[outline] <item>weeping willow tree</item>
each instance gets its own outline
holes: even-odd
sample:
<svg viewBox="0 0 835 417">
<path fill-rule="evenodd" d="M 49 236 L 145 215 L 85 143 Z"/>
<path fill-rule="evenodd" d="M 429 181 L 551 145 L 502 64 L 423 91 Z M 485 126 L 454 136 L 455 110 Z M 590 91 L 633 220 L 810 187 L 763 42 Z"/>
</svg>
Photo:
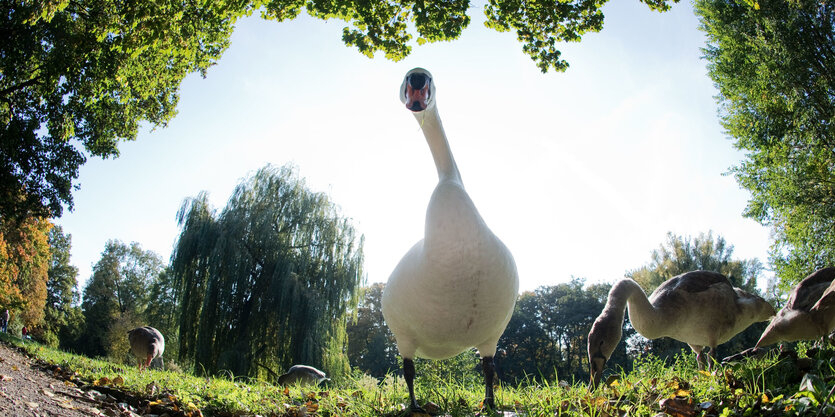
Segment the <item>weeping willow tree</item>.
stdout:
<svg viewBox="0 0 835 417">
<path fill-rule="evenodd" d="M 341 375 L 349 370 L 344 348 L 346 343 L 345 314 L 358 303 L 358 288 L 362 284 L 363 240 L 325 194 L 310 192 L 291 167 L 266 166 L 237 186 L 223 211 L 217 216 L 203 193 L 185 201 L 178 215 L 181 232 L 172 257 L 172 267 L 177 280 L 180 315 L 180 360 L 193 362 L 196 368 L 211 373 L 227 372 L 270 380 L 292 364 L 301 363 L 321 367 L 333 375 Z"/>
</svg>

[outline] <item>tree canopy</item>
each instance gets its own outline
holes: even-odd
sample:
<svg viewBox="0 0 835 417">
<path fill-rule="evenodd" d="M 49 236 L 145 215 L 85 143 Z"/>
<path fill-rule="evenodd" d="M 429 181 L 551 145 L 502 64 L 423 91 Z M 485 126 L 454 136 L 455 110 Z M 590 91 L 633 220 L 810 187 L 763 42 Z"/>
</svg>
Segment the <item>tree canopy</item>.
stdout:
<svg viewBox="0 0 835 417">
<path fill-rule="evenodd" d="M 749 291 L 757 291 L 757 279 L 763 267 L 758 259 L 740 260 L 732 258 L 734 247 L 726 242 L 722 236 L 714 237 L 712 232 L 702 233 L 695 237 L 681 236 L 668 232 L 664 243 L 651 252 L 651 260 L 648 264 L 627 273 L 628 277 L 633 279 L 640 284 L 647 293 L 652 292 L 665 281 L 677 275 L 694 270 L 704 270 L 717 272 L 727 276 L 733 285 Z"/>
<path fill-rule="evenodd" d="M 744 215 L 771 227 L 774 238 L 771 261 L 786 290 L 815 269 L 835 264 L 835 170 L 835 35 L 835 7 L 827 1 L 739 0 L 697 0 L 696 9 L 708 38 L 705 54 L 710 75 L 719 91 L 720 116 L 725 129 L 745 158 L 730 170 L 740 185 L 752 193 Z"/>
<path fill-rule="evenodd" d="M 92 277 L 88 281 L 83 291 L 82 308 L 86 323 L 86 328 L 81 339 L 83 343 L 79 350 L 90 356 L 99 356 L 110 355 L 119 360 L 127 349 L 125 332 L 136 326 L 147 324 L 144 320 L 148 304 L 148 290 L 162 272 L 163 266 L 162 259 L 155 252 L 143 250 L 139 244 L 134 242 L 129 245 L 117 240 L 110 240 L 106 244 L 100 260 L 94 265 Z"/>
<path fill-rule="evenodd" d="M 0 217 L 0 310 L 9 309 L 14 319 L 29 327 L 40 324 L 44 316 L 44 308 L 47 298 L 47 285 L 51 254 L 49 244 L 49 233 L 53 226 L 47 219 L 30 217 L 22 221 L 15 221 Z"/>
<path fill-rule="evenodd" d="M 501 380 L 514 384 L 532 380 L 544 382 L 558 379 L 583 381 L 589 379 L 589 368 L 587 356 L 587 337 L 592 324 L 605 305 L 610 284 L 595 284 L 584 288 L 584 279 L 573 278 L 568 283 L 540 287 L 533 291 L 520 294 L 512 317 L 499 342 L 499 351 L 496 357 L 501 373 Z M 627 369 L 631 368 L 631 360 L 626 357 L 626 338 L 633 333 L 627 322 L 624 326 L 624 337 L 609 362 Z"/>
<path fill-rule="evenodd" d="M 134 140 L 143 121 L 153 127 L 164 126 L 175 116 L 180 84 L 186 75 L 197 72 L 205 76 L 207 69 L 221 58 L 238 18 L 259 10 L 264 18 L 282 21 L 295 18 L 304 10 L 315 18 L 345 20 L 342 41 L 371 58 L 378 52 L 395 61 L 409 55 L 413 44 L 457 39 L 470 22 L 470 2 L 465 0 L 438 2 L 381 0 L 358 2 L 339 0 L 204 0 L 192 2 L 172 1 L 57 0 L 15 1 L 0 3 L 0 162 L 0 217 L 61 216 L 64 206 L 73 210 L 72 191 L 78 187 L 79 168 L 89 156 L 106 158 L 119 156 L 118 142 Z M 584 33 L 602 30 L 604 0 L 586 0 L 522 2 L 491 0 L 485 5 L 486 25 L 499 31 L 515 31 L 524 49 L 542 71 L 567 69 L 568 65 L 557 48 L 559 42 L 578 42 Z M 655 10 L 666 10 L 674 0 L 641 0 Z"/>
<path fill-rule="evenodd" d="M 394 336 L 385 322 L 382 312 L 381 298 L 385 283 L 376 283 L 363 289 L 364 298 L 358 306 L 355 314 L 348 319 L 347 334 L 348 343 L 346 353 L 351 366 L 355 367 L 376 378 L 383 378 L 389 373 L 399 371 L 398 360 L 398 353 Z"/>
<path fill-rule="evenodd" d="M 0 29 L 0 126 L 0 213 L 4 216 L 61 216 L 63 203 L 72 209 L 72 192 L 79 168 L 86 160 L 84 152 L 104 158 L 118 156 L 117 141 L 135 139 L 140 122 L 146 121 L 155 126 L 164 125 L 174 116 L 180 82 L 188 73 L 203 72 L 218 59 L 227 46 L 234 19 L 247 12 L 246 5 L 220 1 L 189 3 L 171 1 L 149 2 L 80 1 L 44 0 L 40 1 L 5 1 L 0 6 L 3 20 Z"/>
<path fill-rule="evenodd" d="M 44 325 L 33 329 L 33 337 L 51 346 L 70 347 L 77 337 L 83 320 L 79 305 L 80 295 L 77 286 L 78 269 L 70 263 L 71 240 L 72 236 L 64 233 L 62 227 L 56 225 L 50 230 L 48 238 L 51 254 L 48 271 L 47 292 L 46 304 L 44 310 Z"/>
<path fill-rule="evenodd" d="M 271 379 L 294 364 L 302 363 L 323 368 L 330 374 L 341 375 L 348 372 L 348 363 L 344 355 L 347 311 L 356 308 L 362 279 L 363 239 L 325 194 L 311 192 L 291 168 L 267 166 L 239 184 L 223 211 L 216 218 L 204 194 L 185 202 L 179 214 L 181 233 L 172 256 L 172 266 L 180 309 L 180 360 L 194 362 L 196 367 L 210 373 L 229 371 L 234 374 Z"/>
</svg>

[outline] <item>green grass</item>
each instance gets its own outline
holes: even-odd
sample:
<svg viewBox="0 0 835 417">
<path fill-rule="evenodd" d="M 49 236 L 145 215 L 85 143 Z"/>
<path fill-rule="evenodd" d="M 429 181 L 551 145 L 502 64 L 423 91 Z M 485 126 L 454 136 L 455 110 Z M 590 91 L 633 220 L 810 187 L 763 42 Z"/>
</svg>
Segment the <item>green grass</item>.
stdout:
<svg viewBox="0 0 835 417">
<path fill-rule="evenodd" d="M 800 360 L 811 367 L 804 377 L 794 359 L 778 359 L 777 353 L 723 367 L 713 374 L 697 371 L 693 354 L 682 354 L 670 366 L 655 358 L 646 358 L 636 361 L 633 372 L 616 374 L 593 393 L 582 383 L 569 384 L 555 381 L 545 384 L 521 384 L 517 386 L 498 386 L 495 391 L 497 403 L 502 410 L 528 417 L 581 416 L 603 417 L 618 416 L 653 416 L 662 410 L 671 415 L 694 416 L 747 416 L 770 415 L 807 416 L 830 415 L 835 411 L 829 394 L 834 385 L 830 351 L 817 353 L 810 358 Z M 334 381 L 328 388 L 294 387 L 284 388 L 257 381 L 243 382 L 240 378 L 220 377 L 205 378 L 178 372 L 151 370 L 140 372 L 134 367 L 74 355 L 32 343 L 23 344 L 17 339 L 4 337 L 5 342 L 23 347 L 28 354 L 52 366 L 53 372 L 82 385 L 96 385 L 125 392 L 145 402 L 181 411 L 185 415 L 229 416 L 250 415 L 298 417 L 306 414 L 318 416 L 381 416 L 390 417 L 403 415 L 407 398 L 405 382 L 400 378 L 389 376 L 382 381 L 357 373 L 341 381 Z M 419 366 L 416 392 L 420 402 L 432 401 L 442 413 L 453 417 L 477 415 L 484 391 L 475 372 L 451 371 L 445 379 L 443 369 L 427 369 L 423 378 Z"/>
</svg>

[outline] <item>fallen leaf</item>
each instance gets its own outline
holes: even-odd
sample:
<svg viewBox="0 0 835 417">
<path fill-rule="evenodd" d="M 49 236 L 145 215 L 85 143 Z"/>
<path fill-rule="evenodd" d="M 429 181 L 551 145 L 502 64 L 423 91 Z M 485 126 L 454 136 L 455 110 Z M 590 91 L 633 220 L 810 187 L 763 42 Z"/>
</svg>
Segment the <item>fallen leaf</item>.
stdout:
<svg viewBox="0 0 835 417">
<path fill-rule="evenodd" d="M 680 389 L 679 389 L 675 392 L 674 396 L 677 397 L 688 397 L 690 396 L 690 392 L 686 390 Z"/>
<path fill-rule="evenodd" d="M 309 401 L 305 404 L 309 413 L 314 413 L 317 411 L 319 407 L 318 403 L 312 402 L 313 401 Z"/>
<path fill-rule="evenodd" d="M 75 407 L 71 402 L 67 401 L 66 402 L 62 401 L 58 403 L 59 406 L 66 409 L 75 409 Z"/>
<path fill-rule="evenodd" d="M 605 397 L 597 397 L 592 400 L 592 405 L 593 403 L 595 407 L 601 407 L 605 404 L 608 403 L 608 399 Z"/>
<path fill-rule="evenodd" d="M 26 402 L 26 404 L 29 408 L 33 409 L 37 409 L 39 405 L 37 403 L 33 402 Z"/>
<path fill-rule="evenodd" d="M 432 402 L 426 402 L 426 403 L 422 405 L 424 410 L 431 415 L 437 415 L 442 414 L 442 410 L 440 406 Z"/>
<path fill-rule="evenodd" d="M 124 378 L 120 376 L 116 376 L 112 381 L 113 385 L 117 386 L 121 386 L 124 385 Z"/>
<path fill-rule="evenodd" d="M 102 412 L 98 409 L 93 407 L 80 406 L 82 407 L 77 408 L 91 414 L 96 415 L 100 415 L 101 413 Z"/>
<path fill-rule="evenodd" d="M 695 417 L 696 411 L 692 404 L 688 399 L 680 398 L 675 398 L 673 399 L 665 399 L 659 402 L 661 410 L 675 417 Z"/>
</svg>

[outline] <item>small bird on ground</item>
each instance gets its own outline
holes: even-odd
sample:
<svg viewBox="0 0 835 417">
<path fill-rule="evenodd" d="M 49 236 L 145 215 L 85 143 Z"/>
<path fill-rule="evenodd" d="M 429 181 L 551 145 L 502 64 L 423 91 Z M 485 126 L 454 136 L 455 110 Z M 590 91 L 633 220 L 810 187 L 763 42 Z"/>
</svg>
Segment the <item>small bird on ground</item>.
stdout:
<svg viewBox="0 0 835 417">
<path fill-rule="evenodd" d="M 165 341 L 163 335 L 155 328 L 148 326 L 144 326 L 128 331 L 128 337 L 132 353 L 138 358 L 140 371 L 149 366 L 154 358 L 159 357 L 162 365 L 162 357 L 165 346 Z"/>
<path fill-rule="evenodd" d="M 305 365 L 294 365 L 283 375 L 279 376 L 278 381 L 279 385 L 285 385 L 301 384 L 305 385 L 309 384 L 313 384 L 317 385 L 323 382 L 329 381 L 325 373 L 313 367 Z"/>
</svg>

